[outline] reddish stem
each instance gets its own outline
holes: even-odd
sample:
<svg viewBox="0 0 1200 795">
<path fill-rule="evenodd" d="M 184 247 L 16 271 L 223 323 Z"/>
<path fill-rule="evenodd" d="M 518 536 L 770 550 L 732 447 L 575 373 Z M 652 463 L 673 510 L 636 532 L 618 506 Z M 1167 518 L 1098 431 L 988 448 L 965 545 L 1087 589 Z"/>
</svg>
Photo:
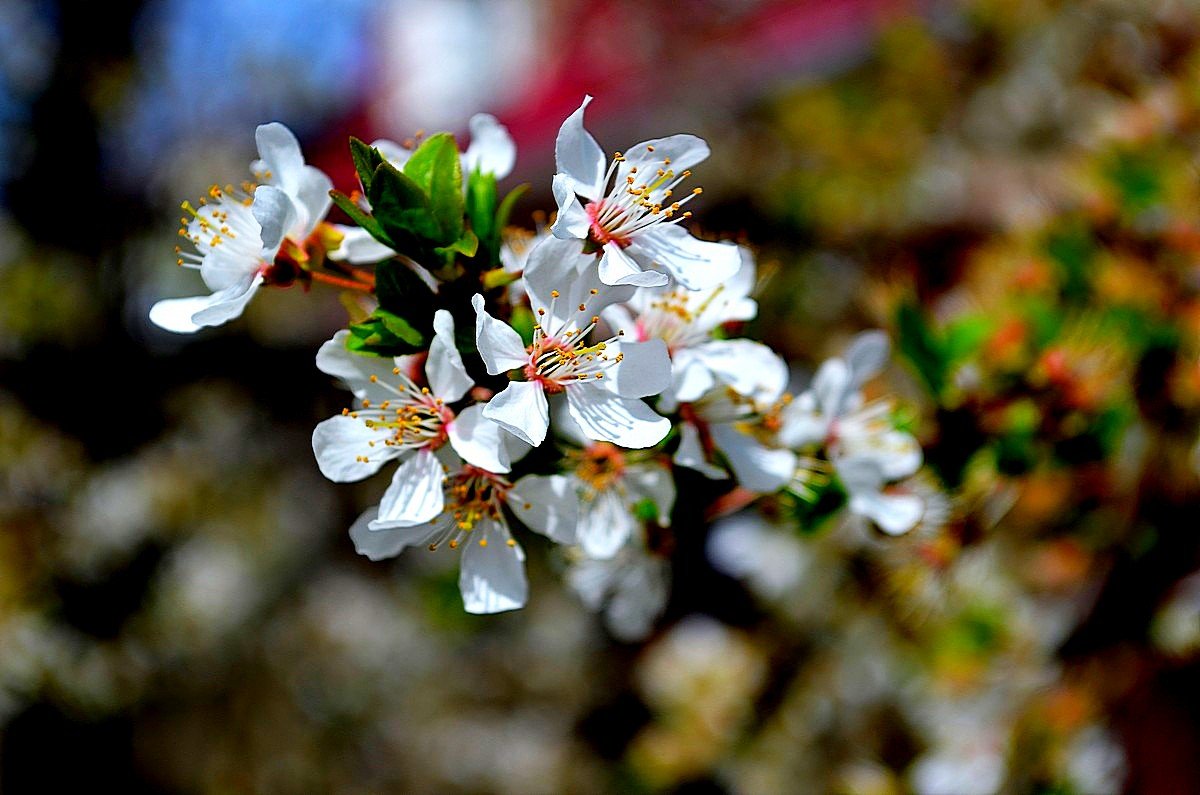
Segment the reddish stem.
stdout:
<svg viewBox="0 0 1200 795">
<path fill-rule="evenodd" d="M 310 276 L 314 280 L 341 287 L 366 292 L 373 292 L 373 286 L 374 278 L 371 279 L 371 284 L 367 284 L 362 281 L 347 279 L 320 272 L 310 272 Z"/>
</svg>

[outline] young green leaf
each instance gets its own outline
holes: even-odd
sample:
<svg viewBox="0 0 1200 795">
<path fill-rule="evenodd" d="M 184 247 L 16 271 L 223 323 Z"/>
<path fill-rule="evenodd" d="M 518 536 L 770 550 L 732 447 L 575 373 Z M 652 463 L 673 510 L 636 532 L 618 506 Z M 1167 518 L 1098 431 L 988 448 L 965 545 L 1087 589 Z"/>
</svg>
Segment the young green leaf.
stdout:
<svg viewBox="0 0 1200 795">
<path fill-rule="evenodd" d="M 462 238 L 464 205 L 460 157 L 456 142 L 450 133 L 439 133 L 425 140 L 413 153 L 405 165 L 404 174 L 428 197 L 428 205 L 440 232 L 440 237 L 429 239 L 435 243 L 446 246 Z"/>
<path fill-rule="evenodd" d="M 395 245 L 376 219 L 360 207 L 348 196 L 338 191 L 334 190 L 329 192 L 333 203 L 345 212 L 355 224 L 365 230 L 381 243 L 391 248 L 395 248 Z"/>
</svg>

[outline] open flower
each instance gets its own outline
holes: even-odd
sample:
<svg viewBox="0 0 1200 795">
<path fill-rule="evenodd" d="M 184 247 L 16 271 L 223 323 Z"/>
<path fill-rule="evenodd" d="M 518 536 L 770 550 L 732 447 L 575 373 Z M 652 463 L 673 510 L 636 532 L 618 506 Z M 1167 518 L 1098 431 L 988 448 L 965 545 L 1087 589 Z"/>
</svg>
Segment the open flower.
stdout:
<svg viewBox="0 0 1200 795">
<path fill-rule="evenodd" d="M 617 639 L 627 642 L 642 640 L 649 635 L 666 606 L 670 591 L 670 563 L 667 559 L 649 550 L 639 538 L 621 547 L 614 556 L 603 560 L 576 555 L 565 575 L 568 585 L 592 612 L 602 612 L 605 625 Z"/>
<path fill-rule="evenodd" d="M 259 185 L 246 184 L 243 191 L 213 186 L 198 208 L 186 202 L 183 206 L 189 216 L 180 232 L 196 249 L 195 253 L 179 251 L 177 264 L 198 269 L 211 295 L 158 301 L 150 310 L 150 320 L 161 328 L 180 333 L 192 333 L 203 327 L 219 325 L 239 316 L 263 282 L 289 282 L 297 275 L 293 263 L 275 264 L 281 253 L 293 259 L 304 259 L 304 246 L 329 209 L 331 182 L 323 172 L 305 163 L 296 138 L 282 123 L 271 123 L 257 127 L 256 140 L 260 158 L 251 165 Z"/>
<path fill-rule="evenodd" d="M 774 365 L 760 372 L 761 383 L 750 395 L 743 394 L 728 385 L 715 388 L 695 402 L 681 404 L 680 443 L 673 457 L 675 464 L 695 470 L 712 479 L 723 479 L 729 476 L 721 461 L 722 457 L 740 486 L 754 493 L 771 493 L 790 483 L 796 475 L 800 462 L 793 451 L 769 444 L 770 431 L 765 421 L 766 409 L 782 393 L 787 377 L 786 365 L 778 357 Z M 774 395 L 774 399 L 764 399 L 761 395 Z"/>
<path fill-rule="evenodd" d="M 556 174 L 552 182 L 559 213 L 551 231 L 557 238 L 585 240 L 602 251 L 599 267 L 600 280 L 609 285 L 658 286 L 668 284 L 668 274 L 687 289 L 701 289 L 721 283 L 737 271 L 741 259 L 736 244 L 699 241 L 678 224 L 692 215 L 681 207 L 703 191 L 697 187 L 678 195 L 679 186 L 691 175 L 690 167 L 709 157 L 709 147 L 700 137 L 683 134 L 641 142 L 608 162 L 601 148 L 583 126 L 583 113 L 592 98 L 587 95 L 578 110 L 565 120 L 556 138 Z"/>
<path fill-rule="evenodd" d="M 336 482 L 358 481 L 373 474 L 391 459 L 403 459 L 382 499 L 377 519 L 381 523 L 416 524 L 429 521 L 443 510 L 443 463 L 436 454 L 448 442 L 453 451 L 471 464 L 493 472 L 508 472 L 512 460 L 505 433 L 494 423 L 484 417 L 481 405 L 472 405 L 455 414 L 448 405 L 461 399 L 473 384 L 454 345 L 453 317 L 445 310 L 437 310 L 434 321 L 435 335 L 423 365 L 429 386 L 418 386 L 416 370 L 422 356 L 397 357 L 393 360 L 355 354 L 346 349 L 347 330 L 340 331 L 318 352 L 317 365 L 322 371 L 341 379 L 352 390 L 360 405 L 320 423 L 313 432 L 313 449 L 323 475 Z"/>
<path fill-rule="evenodd" d="M 925 505 L 919 496 L 909 493 L 894 493 L 887 490 L 887 484 L 914 474 L 922 465 L 922 453 L 918 441 L 909 433 L 896 429 L 890 420 L 891 404 L 887 401 L 865 402 L 860 387 L 883 368 L 889 354 L 889 343 L 883 332 L 866 332 L 857 336 L 842 358 L 832 358 L 821 365 L 808 390 L 782 408 L 779 418 L 778 440 L 784 445 L 794 448 L 824 444 L 830 460 L 849 496 L 849 510 L 872 520 L 884 531 L 894 534 L 909 531 L 921 518 Z"/>
<path fill-rule="evenodd" d="M 637 340 L 661 339 L 666 343 L 672 362 L 673 384 L 661 394 L 658 406 L 663 410 L 673 410 L 679 402 L 693 402 L 718 385 L 728 385 L 741 394 L 752 394 L 760 373 L 776 371 L 778 358 L 765 344 L 745 339 L 714 340 L 713 332 L 724 323 L 753 319 L 757 312 L 757 303 L 748 296 L 755 285 L 755 266 L 749 251 L 741 247 L 741 266 L 728 281 L 702 290 L 685 290 L 669 286 L 638 289 L 626 304 L 608 307 L 602 316 L 612 326 L 632 329 Z"/>
<path fill-rule="evenodd" d="M 548 237 L 531 252 L 524 282 L 537 318 L 532 344 L 526 346 L 515 329 L 487 314 L 481 294 L 472 299 L 477 314 L 476 345 L 490 375 L 514 370 L 524 380 L 514 380 L 488 403 L 483 414 L 525 442 L 536 447 L 545 440 L 549 424 L 548 395 L 565 393 L 569 414 L 588 438 L 631 448 L 646 448 L 664 439 L 671 425 L 639 398 L 659 393 L 670 383 L 670 361 L 663 341 L 622 342 L 622 332 L 601 341 L 588 341 L 599 320 L 598 312 L 608 303 L 628 296 L 628 288 L 609 288 L 599 282 L 584 256 L 570 242 Z"/>
<path fill-rule="evenodd" d="M 472 116 L 468 124 L 472 141 L 460 156 L 465 191 L 468 175 L 477 170 L 483 173 L 491 173 L 499 180 L 511 174 L 516 158 L 515 145 L 507 129 L 493 115 L 480 113 Z M 396 252 L 373 238 L 367 231 L 357 226 L 333 225 L 342 235 L 341 245 L 329 253 L 329 258 L 356 264 L 370 264 L 395 256 Z M 402 170 L 412 153 L 413 149 L 387 139 L 378 139 L 371 144 L 394 167 Z"/>
<path fill-rule="evenodd" d="M 571 484 L 566 477 L 529 475 L 513 483 L 497 474 L 469 465 L 459 468 L 451 467 L 445 477 L 443 507 L 431 520 L 410 526 L 384 521 L 372 510 L 362 515 L 349 531 L 358 552 L 374 560 L 392 557 L 409 547 L 422 546 L 434 551 L 443 547 L 462 550 L 459 586 L 467 613 L 492 613 L 521 608 L 528 599 L 528 585 L 524 569 L 525 553 L 512 535 L 504 509 L 505 504 L 527 526 L 561 544 L 573 543 L 575 535 L 575 501 L 570 498 Z"/>
</svg>

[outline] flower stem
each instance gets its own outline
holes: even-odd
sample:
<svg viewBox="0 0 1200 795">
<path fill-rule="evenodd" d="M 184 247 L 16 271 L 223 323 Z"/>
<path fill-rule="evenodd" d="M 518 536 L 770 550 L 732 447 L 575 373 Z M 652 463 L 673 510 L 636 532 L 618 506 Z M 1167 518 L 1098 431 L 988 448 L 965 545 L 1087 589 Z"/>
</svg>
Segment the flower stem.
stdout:
<svg viewBox="0 0 1200 795">
<path fill-rule="evenodd" d="M 332 285 L 365 292 L 373 292 L 374 288 L 373 284 L 374 280 L 372 276 L 370 284 L 361 281 L 343 278 L 320 272 L 310 272 L 310 275 L 313 280 L 323 282 Z"/>
</svg>

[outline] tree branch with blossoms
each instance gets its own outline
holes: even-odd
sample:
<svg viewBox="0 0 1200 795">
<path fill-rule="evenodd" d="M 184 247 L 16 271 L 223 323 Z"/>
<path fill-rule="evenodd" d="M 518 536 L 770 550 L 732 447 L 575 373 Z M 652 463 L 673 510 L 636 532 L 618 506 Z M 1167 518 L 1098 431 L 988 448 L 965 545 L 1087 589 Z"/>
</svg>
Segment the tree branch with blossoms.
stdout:
<svg viewBox="0 0 1200 795">
<path fill-rule="evenodd" d="M 669 541 L 678 473 L 686 468 L 737 490 L 739 505 L 772 495 L 827 511 L 848 510 L 893 535 L 906 532 L 921 522 L 926 501 L 908 482 L 922 467 L 922 452 L 913 434 L 899 427 L 890 401 L 866 402 L 862 389 L 888 362 L 889 342 L 881 332 L 865 332 L 839 357 L 823 363 L 806 390 L 791 395 L 789 364 L 762 342 L 730 335 L 757 314 L 755 260 L 746 246 L 698 239 L 685 227 L 702 190 L 687 183 L 710 149 L 702 139 L 684 133 L 647 141 L 607 157 L 583 124 L 589 96 L 558 131 L 552 188 L 558 211 L 550 227 L 531 234 L 508 227 L 521 187 L 501 198 L 497 183 L 513 169 L 516 148 L 503 125 L 483 113 L 470 120 L 471 145 L 461 153 L 453 136 L 440 132 L 413 146 L 350 139 L 350 151 L 362 190 L 347 196 L 304 159 L 294 136 L 278 122 L 258 127 L 254 180 L 239 190 L 216 188 L 184 218 L 179 264 L 198 269 L 211 295 L 159 301 L 149 312 L 153 323 L 185 334 L 235 319 L 263 287 L 320 283 L 361 293 L 352 322 L 320 347 L 315 364 L 352 392 L 352 405 L 315 427 L 312 447 L 321 473 L 334 482 L 360 481 L 391 465 L 392 477 L 380 500 L 349 529 L 357 552 L 378 561 L 417 547 L 461 553 L 460 588 L 467 612 L 490 613 L 521 608 L 528 598 L 521 533 L 533 531 L 566 548 L 567 584 L 625 640 L 651 632 L 670 591 Z M 331 204 L 341 209 L 354 225 L 328 223 Z"/>
</svg>

